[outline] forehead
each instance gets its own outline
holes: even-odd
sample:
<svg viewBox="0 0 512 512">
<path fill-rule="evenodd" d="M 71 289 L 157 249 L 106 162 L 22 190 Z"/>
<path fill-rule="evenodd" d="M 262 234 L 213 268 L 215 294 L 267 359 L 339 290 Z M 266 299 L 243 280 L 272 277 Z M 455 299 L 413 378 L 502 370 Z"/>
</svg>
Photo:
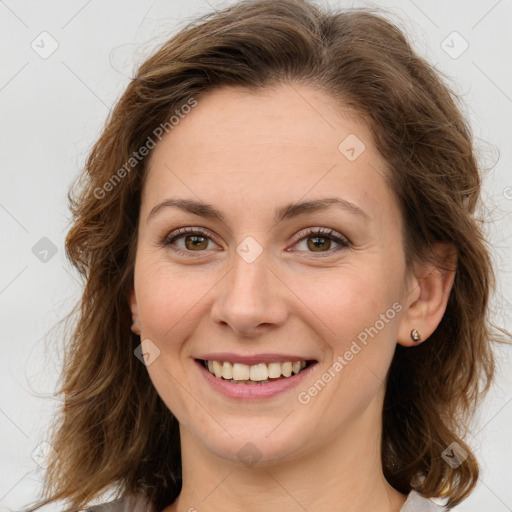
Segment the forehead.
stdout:
<svg viewBox="0 0 512 512">
<path fill-rule="evenodd" d="M 392 198 L 385 182 L 385 162 L 374 146 L 371 135 L 365 126 L 327 94 L 316 89 L 295 85 L 285 85 L 256 92 L 241 88 L 223 88 L 211 91 L 197 98 L 197 104 L 156 146 L 148 163 L 148 174 L 143 193 L 143 204 L 146 210 L 170 194 L 203 199 L 212 202 L 216 197 L 236 207 L 236 201 L 263 201 L 259 204 L 283 203 L 285 198 L 296 201 L 306 195 L 310 198 L 339 193 L 343 198 L 357 203 L 371 214 L 376 203 L 391 207 Z"/>
</svg>

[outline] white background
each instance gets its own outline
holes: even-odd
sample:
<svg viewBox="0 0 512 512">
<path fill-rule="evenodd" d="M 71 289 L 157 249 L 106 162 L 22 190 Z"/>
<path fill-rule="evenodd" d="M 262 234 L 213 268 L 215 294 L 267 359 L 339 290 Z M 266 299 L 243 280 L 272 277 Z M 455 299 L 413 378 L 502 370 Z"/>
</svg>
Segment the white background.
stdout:
<svg viewBox="0 0 512 512">
<path fill-rule="evenodd" d="M 0 37 L 2 53 L 0 73 L 1 143 L 1 167 L 0 210 L 2 263 L 0 273 L 0 327 L 3 351 L 0 360 L 0 510 L 20 509 L 34 499 L 39 491 L 42 471 L 30 454 L 44 440 L 56 401 L 50 396 L 57 383 L 61 355 L 55 342 L 59 331 L 49 331 L 70 309 L 79 296 L 79 284 L 64 255 L 63 244 L 69 220 L 66 195 L 71 182 L 82 167 L 112 105 L 120 96 L 139 62 L 192 18 L 228 4 L 214 1 L 73 1 L 0 0 Z M 473 127 L 479 157 L 486 170 L 484 189 L 488 235 L 493 243 L 499 288 L 494 301 L 497 322 L 511 330 L 510 303 L 512 296 L 511 264 L 512 152 L 511 133 L 512 99 L 511 36 L 512 0 L 451 1 L 399 0 L 378 3 L 394 14 L 392 18 L 408 34 L 416 50 L 449 76 L 454 89 L 463 96 L 464 110 Z M 512 510 L 512 377 L 511 349 L 499 349 L 500 368 L 497 381 L 476 420 L 469 440 L 482 464 L 481 478 L 474 494 L 455 510 L 462 512 L 503 512 Z M 58 251 L 44 263 L 31 249 L 46 236 Z M 330 2 L 333 7 L 376 6 L 375 2 Z M 53 45 L 59 45 L 51 55 L 44 55 Z"/>
</svg>

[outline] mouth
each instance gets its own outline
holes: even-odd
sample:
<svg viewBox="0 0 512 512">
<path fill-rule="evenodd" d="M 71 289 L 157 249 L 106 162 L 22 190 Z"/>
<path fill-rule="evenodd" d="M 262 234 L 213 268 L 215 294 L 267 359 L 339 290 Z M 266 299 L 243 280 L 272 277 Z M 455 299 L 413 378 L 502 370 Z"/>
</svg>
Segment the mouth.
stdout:
<svg viewBox="0 0 512 512">
<path fill-rule="evenodd" d="M 317 363 L 317 361 L 310 360 L 262 363 L 251 365 L 240 363 L 232 363 L 228 361 L 223 361 L 196 359 L 208 372 L 220 380 L 228 383 L 244 385 L 263 385 L 282 380 L 291 379 L 302 372 L 307 368 Z"/>
</svg>

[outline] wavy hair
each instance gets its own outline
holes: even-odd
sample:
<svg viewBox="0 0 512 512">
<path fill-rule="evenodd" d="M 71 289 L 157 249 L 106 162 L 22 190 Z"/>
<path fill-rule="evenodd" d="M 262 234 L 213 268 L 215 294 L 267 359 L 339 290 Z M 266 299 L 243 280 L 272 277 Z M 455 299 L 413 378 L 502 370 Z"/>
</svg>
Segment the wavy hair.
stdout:
<svg viewBox="0 0 512 512">
<path fill-rule="evenodd" d="M 460 100 L 436 70 L 413 51 L 401 29 L 377 11 L 363 8 L 338 11 L 320 7 L 306 0 L 245 0 L 190 22 L 142 63 L 108 117 L 100 137 L 88 155 L 83 172 L 68 193 L 73 223 L 65 239 L 67 257 L 82 276 L 84 288 L 82 296 L 69 316 L 75 319 L 66 347 L 58 395 L 63 401 L 51 430 L 50 443 L 58 454 L 46 469 L 43 496 L 30 511 L 54 501 L 64 500 L 73 510 L 81 508 L 113 488 L 119 496 L 142 495 L 159 510 L 175 500 L 182 487 L 179 423 L 158 395 L 144 366 L 133 354 L 141 339 L 131 332 L 129 296 L 132 287 L 140 199 L 149 157 L 140 151 L 176 111 L 217 87 L 236 86 L 255 91 L 283 83 L 309 85 L 327 93 L 340 106 L 351 109 L 372 133 L 375 145 L 388 164 L 387 180 L 404 217 L 404 248 L 408 270 L 414 262 L 432 259 L 434 243 L 452 243 L 458 254 L 456 274 L 444 317 L 428 341 L 412 349 L 397 345 L 389 371 L 382 415 L 381 459 L 385 477 L 394 488 L 406 494 L 413 488 L 426 497 L 447 497 L 446 507 L 454 507 L 471 493 L 479 476 L 478 462 L 464 438 L 477 404 L 491 385 L 496 365 L 491 344 L 499 338 L 490 319 L 490 296 L 496 286 L 492 263 L 481 222 L 476 213 L 480 203 L 481 178 L 469 126 L 456 102 Z M 467 459 L 455 469 L 443 460 L 442 452 L 455 441 L 468 453 Z"/>
</svg>

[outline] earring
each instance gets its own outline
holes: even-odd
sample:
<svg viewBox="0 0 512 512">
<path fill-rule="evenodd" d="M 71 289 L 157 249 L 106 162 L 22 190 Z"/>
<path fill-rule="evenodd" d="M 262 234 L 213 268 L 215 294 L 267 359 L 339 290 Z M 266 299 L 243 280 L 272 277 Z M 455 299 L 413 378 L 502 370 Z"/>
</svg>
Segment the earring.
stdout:
<svg viewBox="0 0 512 512">
<path fill-rule="evenodd" d="M 416 329 L 412 329 L 410 335 L 411 339 L 416 343 L 418 343 L 420 340 L 421 342 L 421 336 L 418 330 Z"/>
<path fill-rule="evenodd" d="M 138 322 L 134 322 L 131 327 L 132 333 L 133 331 L 136 335 L 140 335 L 141 333 L 141 331 L 140 326 Z"/>
</svg>

